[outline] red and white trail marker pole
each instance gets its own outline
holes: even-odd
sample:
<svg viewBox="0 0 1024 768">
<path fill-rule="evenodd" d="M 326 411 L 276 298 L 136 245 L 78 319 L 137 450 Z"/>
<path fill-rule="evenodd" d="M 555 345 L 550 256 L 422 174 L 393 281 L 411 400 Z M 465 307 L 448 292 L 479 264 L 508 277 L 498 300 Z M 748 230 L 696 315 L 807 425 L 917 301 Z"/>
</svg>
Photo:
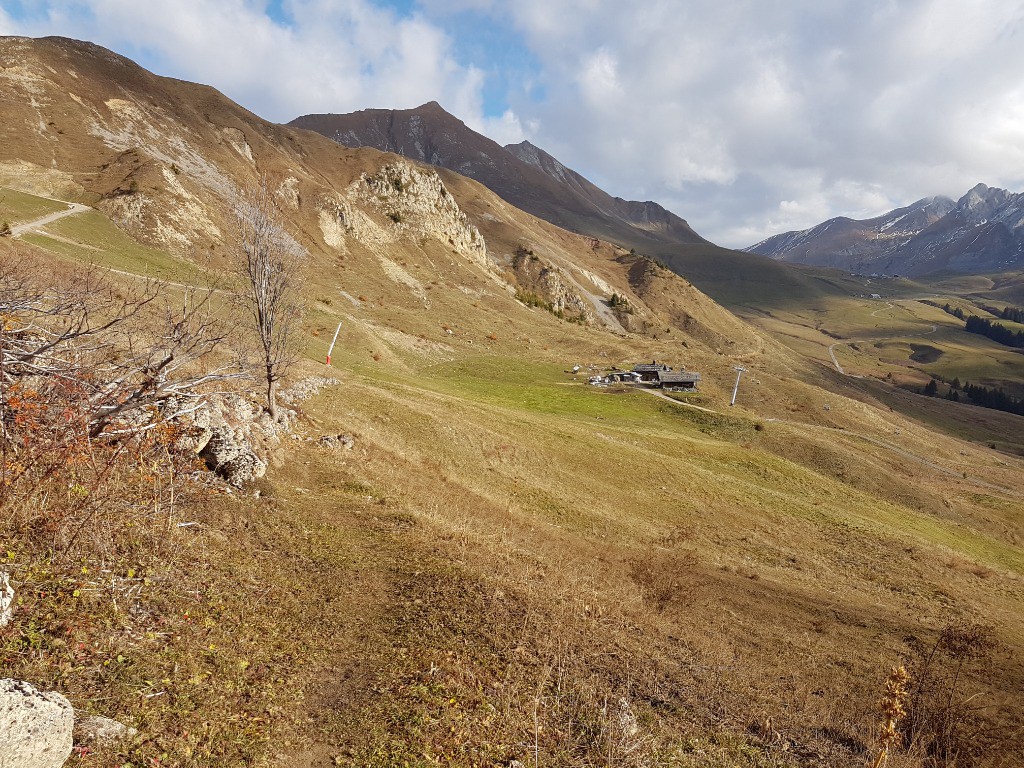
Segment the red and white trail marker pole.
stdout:
<svg viewBox="0 0 1024 768">
<path fill-rule="evenodd" d="M 338 338 L 342 324 L 340 321 L 339 323 L 331 343 L 328 350 L 326 357 L 326 365 L 331 366 L 331 355 Z"/>
</svg>

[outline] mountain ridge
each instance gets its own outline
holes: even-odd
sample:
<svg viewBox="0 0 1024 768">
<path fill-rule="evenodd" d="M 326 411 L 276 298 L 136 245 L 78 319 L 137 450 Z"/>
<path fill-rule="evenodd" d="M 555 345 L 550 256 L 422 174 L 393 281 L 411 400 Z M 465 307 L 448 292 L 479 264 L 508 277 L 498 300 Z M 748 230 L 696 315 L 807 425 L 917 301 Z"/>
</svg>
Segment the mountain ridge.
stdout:
<svg viewBox="0 0 1024 768">
<path fill-rule="evenodd" d="M 293 119 L 288 125 L 313 130 L 347 146 L 370 146 L 450 169 L 483 183 L 512 205 L 571 231 L 597 236 L 594 231 L 605 230 L 612 241 L 623 244 L 638 240 L 662 243 L 707 243 L 683 219 L 653 202 L 628 201 L 611 196 L 543 150 L 527 142 L 504 147 L 471 129 L 434 100 L 410 110 L 369 109 L 346 114 L 310 114 Z"/>
<path fill-rule="evenodd" d="M 956 201 L 940 196 L 923 198 L 908 205 L 868 219 L 858 220 L 846 217 L 835 217 L 805 230 L 791 231 L 770 237 L 743 250 L 785 262 L 837 268 L 852 272 L 893 273 L 918 277 L 940 272 L 975 274 L 1003 272 L 1024 267 L 1024 195 L 978 183 Z"/>
<path fill-rule="evenodd" d="M 370 109 L 346 114 L 307 115 L 291 121 L 290 126 L 312 130 L 345 146 L 369 147 L 393 152 L 475 179 L 507 202 L 558 227 L 653 258 L 719 302 L 737 311 L 748 311 L 754 304 L 782 306 L 794 300 L 848 292 L 846 287 L 836 285 L 835 276 L 798 265 L 780 263 L 760 255 L 719 247 L 694 232 L 687 222 L 653 202 L 626 201 L 608 194 L 543 150 L 527 142 L 505 147 L 474 131 L 433 101 L 409 110 Z"/>
</svg>

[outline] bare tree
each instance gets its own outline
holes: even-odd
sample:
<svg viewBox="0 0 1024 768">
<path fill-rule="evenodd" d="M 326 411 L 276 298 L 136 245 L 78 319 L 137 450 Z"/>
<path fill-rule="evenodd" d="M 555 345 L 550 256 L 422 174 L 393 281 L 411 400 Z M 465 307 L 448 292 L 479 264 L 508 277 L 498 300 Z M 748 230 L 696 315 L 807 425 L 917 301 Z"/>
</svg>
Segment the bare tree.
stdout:
<svg viewBox="0 0 1024 768">
<path fill-rule="evenodd" d="M 263 177 L 259 185 L 245 193 L 235 209 L 244 258 L 241 264 L 243 283 L 240 295 L 251 317 L 259 344 L 260 366 L 266 385 L 267 409 L 274 420 L 278 417 L 276 398 L 277 383 L 298 359 L 297 343 L 302 311 L 303 270 L 307 256 L 306 252 L 287 232 L 280 218 L 267 179 Z"/>
</svg>

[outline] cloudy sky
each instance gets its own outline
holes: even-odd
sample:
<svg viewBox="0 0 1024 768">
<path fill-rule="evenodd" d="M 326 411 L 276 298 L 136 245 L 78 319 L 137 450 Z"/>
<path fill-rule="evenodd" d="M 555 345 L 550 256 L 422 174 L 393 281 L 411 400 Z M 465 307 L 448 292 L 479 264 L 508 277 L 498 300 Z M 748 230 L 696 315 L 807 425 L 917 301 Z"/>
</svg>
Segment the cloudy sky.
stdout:
<svg viewBox="0 0 1024 768">
<path fill-rule="evenodd" d="M 309 112 L 345 112 L 366 108 L 408 108 L 432 100 L 501 143 L 530 139 L 610 192 L 625 198 L 657 201 L 682 216 L 701 234 L 722 245 L 744 247 L 774 233 L 809 226 L 834 215 L 869 216 L 935 193 L 958 197 L 979 181 L 1024 192 L 1024 0 L 647 0 L 640 4 L 613 0 L 0 0 L 0 34 L 62 35 L 91 40 L 132 58 L 155 73 L 208 83 L 267 119 L 283 122 Z"/>
</svg>

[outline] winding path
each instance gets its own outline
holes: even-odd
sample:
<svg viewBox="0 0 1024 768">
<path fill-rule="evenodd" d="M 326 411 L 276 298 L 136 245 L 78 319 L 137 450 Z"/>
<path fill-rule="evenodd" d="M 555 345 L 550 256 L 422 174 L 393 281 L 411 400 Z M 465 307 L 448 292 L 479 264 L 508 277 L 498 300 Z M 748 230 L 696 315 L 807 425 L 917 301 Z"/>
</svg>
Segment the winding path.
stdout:
<svg viewBox="0 0 1024 768">
<path fill-rule="evenodd" d="M 86 205 L 46 197 L 45 199 L 64 204 L 69 207 L 65 210 L 55 212 L 26 223 L 20 224 L 12 227 L 12 237 L 18 237 L 25 233 L 38 230 L 54 222 L 67 217 L 83 213 L 94 209 Z M 103 249 L 50 233 L 42 233 L 50 238 L 91 250 L 100 251 Z M 107 272 L 138 279 L 152 279 L 147 276 L 132 272 L 106 267 Z M 195 286 L 157 278 L 158 282 L 164 285 L 187 289 L 199 289 Z M 209 291 L 213 293 L 236 295 L 234 291 L 213 288 Z"/>
<path fill-rule="evenodd" d="M 838 361 L 835 354 L 835 347 L 841 345 L 845 346 L 855 343 L 908 338 L 916 338 L 932 334 L 938 330 L 936 325 L 930 324 L 930 330 L 921 333 L 913 334 L 899 334 L 890 336 L 866 338 L 852 339 L 835 342 L 828 347 L 828 352 L 832 362 L 839 373 L 854 378 L 862 378 L 862 376 L 847 373 Z"/>
<path fill-rule="evenodd" d="M 52 213 L 29 222 L 13 226 L 11 232 L 13 237 L 19 237 L 23 234 L 33 231 L 66 217 L 86 212 L 93 209 L 82 204 L 56 200 L 52 198 L 46 198 L 69 206 L 67 210 L 59 211 Z"/>
</svg>

